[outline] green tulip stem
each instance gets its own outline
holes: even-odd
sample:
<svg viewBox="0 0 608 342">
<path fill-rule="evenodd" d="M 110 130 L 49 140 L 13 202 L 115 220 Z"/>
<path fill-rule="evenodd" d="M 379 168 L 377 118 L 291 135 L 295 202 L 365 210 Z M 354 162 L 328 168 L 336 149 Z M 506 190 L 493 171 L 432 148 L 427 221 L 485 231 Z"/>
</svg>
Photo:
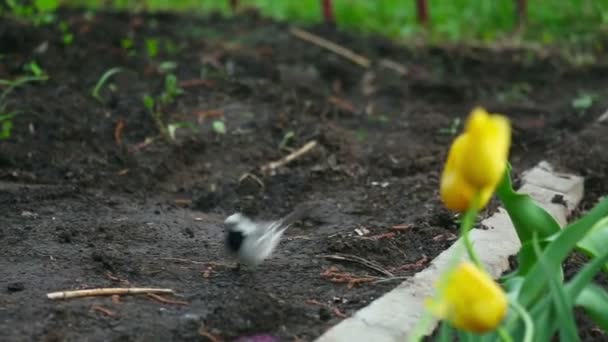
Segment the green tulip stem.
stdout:
<svg viewBox="0 0 608 342">
<path fill-rule="evenodd" d="M 481 269 L 484 269 L 475 251 L 472 243 L 469 236 L 469 231 L 472 229 L 475 222 L 475 219 L 478 213 L 478 206 L 480 197 L 478 192 L 474 197 L 470 207 L 469 208 L 462 217 L 460 227 L 460 233 L 466 250 L 471 260 L 475 265 Z"/>
<path fill-rule="evenodd" d="M 497 332 L 499 336 L 503 342 L 513 342 L 513 339 L 506 329 L 503 327 L 498 327 L 497 330 Z"/>
<path fill-rule="evenodd" d="M 522 342 L 532 342 L 535 333 L 534 330 L 534 323 L 528 311 L 515 300 L 509 302 L 510 306 L 514 309 L 523 321 L 525 329 L 524 337 Z"/>
</svg>

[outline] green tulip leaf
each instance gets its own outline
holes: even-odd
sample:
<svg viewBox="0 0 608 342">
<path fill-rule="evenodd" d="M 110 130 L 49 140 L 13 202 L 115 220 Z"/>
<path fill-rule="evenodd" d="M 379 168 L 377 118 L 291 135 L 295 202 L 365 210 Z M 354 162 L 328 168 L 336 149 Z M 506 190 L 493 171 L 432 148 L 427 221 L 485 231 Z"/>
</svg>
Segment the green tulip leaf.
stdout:
<svg viewBox="0 0 608 342">
<path fill-rule="evenodd" d="M 598 273 L 608 260 L 608 248 L 605 248 L 601 253 L 596 256 L 581 269 L 571 281 L 567 284 L 566 289 L 568 291 L 569 297 L 573 299 L 577 298 L 581 291 L 592 281 L 594 276 Z M 593 231 L 599 229 L 605 229 L 608 225 L 608 216 L 594 225 L 590 230 Z"/>
<path fill-rule="evenodd" d="M 511 168 L 509 164 L 503 178 L 497 189 L 497 194 L 510 217 L 513 223 L 522 245 L 531 240 L 534 233 L 537 233 L 541 240 L 556 233 L 561 230 L 560 226 L 553 216 L 535 202 L 529 195 L 517 193 L 513 190 L 510 173 Z"/>
<path fill-rule="evenodd" d="M 594 322 L 606 332 L 608 332 L 608 292 L 601 287 L 592 283 L 590 283 L 585 287 L 576 300 L 576 305 L 583 308 L 585 311 Z"/>
<path fill-rule="evenodd" d="M 572 310 L 572 301 L 568 298 L 561 279 L 558 279 L 557 274 L 555 271 L 555 266 L 561 269 L 561 264 L 551 264 L 543 253 L 536 235 L 534 235 L 532 243 L 534 252 L 538 259 L 538 263 L 545 274 L 549 287 L 551 297 L 553 300 L 553 307 L 556 313 L 556 317 L 559 324 L 559 331 L 560 339 L 564 341 L 577 341 L 579 340 Z"/>
<path fill-rule="evenodd" d="M 592 230 L 593 226 L 586 224 L 588 221 L 583 219 L 563 230 L 552 239 L 546 247 L 543 253 L 543 258 L 549 261 L 554 268 L 553 272 L 557 272 L 560 268 L 561 264 L 566 258 L 580 240 L 582 239 Z M 547 278 L 544 270 L 538 262 L 529 271 L 521 289 L 520 302 L 525 308 L 542 295 L 542 291 L 547 287 Z"/>
</svg>

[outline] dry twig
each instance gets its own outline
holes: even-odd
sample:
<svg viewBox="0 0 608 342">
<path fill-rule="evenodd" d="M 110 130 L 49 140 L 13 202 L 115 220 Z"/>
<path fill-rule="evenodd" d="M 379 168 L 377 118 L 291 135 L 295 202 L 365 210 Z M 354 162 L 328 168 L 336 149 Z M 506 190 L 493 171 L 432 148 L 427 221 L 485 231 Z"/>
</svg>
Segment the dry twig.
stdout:
<svg viewBox="0 0 608 342">
<path fill-rule="evenodd" d="M 371 236 L 363 237 L 360 238 L 365 239 L 376 241 L 383 239 L 391 239 L 395 237 L 397 233 L 393 232 L 389 232 L 385 233 Z"/>
<path fill-rule="evenodd" d="M 408 68 L 403 65 L 393 60 L 389 59 L 383 59 L 381 60 L 380 61 L 380 65 L 388 69 L 390 69 L 394 71 L 403 76 L 407 75 L 408 73 Z"/>
<path fill-rule="evenodd" d="M 371 64 L 369 59 L 354 52 L 335 43 L 323 38 L 306 31 L 294 27 L 290 28 L 290 33 L 298 38 L 314 44 L 326 49 L 355 63 L 365 68 L 369 68 Z"/>
<path fill-rule="evenodd" d="M 107 271 L 105 274 L 109 279 L 115 282 L 119 282 L 123 283 L 127 285 L 131 284 L 130 283 L 128 280 L 120 278 L 112 274 L 111 272 Z"/>
<path fill-rule="evenodd" d="M 348 273 L 344 272 L 340 272 L 338 268 L 333 266 L 328 269 L 322 272 L 321 276 L 328 279 L 330 282 L 339 283 L 344 283 L 348 284 L 348 288 L 351 288 L 357 285 L 364 283 L 369 283 L 376 282 L 377 278 L 368 276 L 358 277 Z"/>
<path fill-rule="evenodd" d="M 193 79 L 191 80 L 184 80 L 179 82 L 179 86 L 182 88 L 187 88 L 192 87 L 203 86 L 212 87 L 214 84 L 214 82 L 210 80 L 202 79 Z"/>
<path fill-rule="evenodd" d="M 340 109 L 351 113 L 355 113 L 358 111 L 357 110 L 353 104 L 348 101 L 334 96 L 330 96 L 327 101 Z"/>
<path fill-rule="evenodd" d="M 125 121 L 121 117 L 115 126 L 114 135 L 114 137 L 116 145 L 122 145 L 122 141 L 123 131 L 125 127 Z"/>
<path fill-rule="evenodd" d="M 271 162 L 261 167 L 261 172 L 270 172 L 275 170 L 301 157 L 312 150 L 312 149 L 318 145 L 317 141 L 313 140 L 291 153 L 283 158 L 277 161 Z"/>
<path fill-rule="evenodd" d="M 354 262 L 369 268 L 381 274 L 390 277 L 395 276 L 390 272 L 382 268 L 382 267 L 375 263 L 358 256 L 345 254 L 333 254 L 331 255 L 322 255 L 321 257 L 329 260 L 346 261 Z"/>
<path fill-rule="evenodd" d="M 327 309 L 331 311 L 338 317 L 342 318 L 346 318 L 348 316 L 342 312 L 339 308 L 331 306 L 331 305 L 320 302 L 316 300 L 310 299 L 306 301 L 307 304 L 316 305 L 327 308 Z"/>
<path fill-rule="evenodd" d="M 398 271 L 403 271 L 415 269 L 414 270 L 424 267 L 425 265 L 429 260 L 427 256 L 423 254 L 422 258 L 413 263 L 406 264 L 392 269 L 391 270 L 395 272 Z"/>
<path fill-rule="evenodd" d="M 222 339 L 219 337 L 214 335 L 208 331 L 204 325 L 200 327 L 198 331 L 199 335 L 208 339 L 213 342 L 222 342 Z"/>
<path fill-rule="evenodd" d="M 161 288 L 98 288 L 94 289 L 90 289 L 67 291 L 61 291 L 57 292 L 47 293 L 47 298 L 52 299 L 65 299 L 82 297 L 95 296 L 103 296 L 120 295 L 135 294 L 158 293 L 168 294 L 172 294 L 175 292 L 171 289 Z"/>
<path fill-rule="evenodd" d="M 91 310 L 100 312 L 110 317 L 115 317 L 116 315 L 116 313 L 110 310 L 105 308 L 98 305 L 93 305 L 91 308 Z"/>
<path fill-rule="evenodd" d="M 147 293 L 147 297 L 148 296 L 159 302 L 167 304 L 185 305 L 189 305 L 189 303 L 184 301 L 173 300 L 165 298 L 159 295 L 152 293 Z"/>
<path fill-rule="evenodd" d="M 409 229 L 413 227 L 413 224 L 402 224 L 400 225 L 393 225 L 395 226 L 391 227 L 391 230 L 404 231 Z"/>
</svg>

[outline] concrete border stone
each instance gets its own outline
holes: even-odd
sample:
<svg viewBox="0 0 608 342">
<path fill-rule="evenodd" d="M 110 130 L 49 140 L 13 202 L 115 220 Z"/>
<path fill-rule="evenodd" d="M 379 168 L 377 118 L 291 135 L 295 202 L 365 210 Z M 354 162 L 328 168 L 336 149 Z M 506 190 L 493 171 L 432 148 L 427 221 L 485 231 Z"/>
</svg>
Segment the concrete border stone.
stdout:
<svg viewBox="0 0 608 342">
<path fill-rule="evenodd" d="M 457 249 L 462 247 L 459 239 L 448 249 L 435 258 L 428 267 L 405 281 L 395 288 L 327 331 L 315 342 L 352 342 L 363 341 L 386 342 L 407 341 L 423 312 L 425 298 L 432 294 L 434 284 L 448 265 Z M 582 177 L 555 172 L 549 163 L 542 161 L 535 167 L 522 174 L 523 184 L 519 191 L 529 194 L 563 226 L 566 222 L 569 213 L 576 207 L 583 197 L 584 181 Z M 496 278 L 509 268 L 508 258 L 519 250 L 520 244 L 510 218 L 502 207 L 495 214 L 481 222 L 488 230 L 476 229 L 471 232 L 471 238 L 482 261 L 491 275 Z"/>
</svg>

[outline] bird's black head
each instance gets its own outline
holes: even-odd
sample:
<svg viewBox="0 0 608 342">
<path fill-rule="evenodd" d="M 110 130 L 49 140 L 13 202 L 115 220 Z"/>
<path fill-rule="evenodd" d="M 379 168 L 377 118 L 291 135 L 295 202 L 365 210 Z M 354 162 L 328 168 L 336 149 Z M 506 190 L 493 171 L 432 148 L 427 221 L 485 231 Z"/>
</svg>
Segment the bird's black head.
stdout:
<svg viewBox="0 0 608 342">
<path fill-rule="evenodd" d="M 243 233 L 241 231 L 229 230 L 228 231 L 226 241 L 227 248 L 231 251 L 235 253 L 237 253 L 243 243 L 245 237 Z"/>
</svg>

